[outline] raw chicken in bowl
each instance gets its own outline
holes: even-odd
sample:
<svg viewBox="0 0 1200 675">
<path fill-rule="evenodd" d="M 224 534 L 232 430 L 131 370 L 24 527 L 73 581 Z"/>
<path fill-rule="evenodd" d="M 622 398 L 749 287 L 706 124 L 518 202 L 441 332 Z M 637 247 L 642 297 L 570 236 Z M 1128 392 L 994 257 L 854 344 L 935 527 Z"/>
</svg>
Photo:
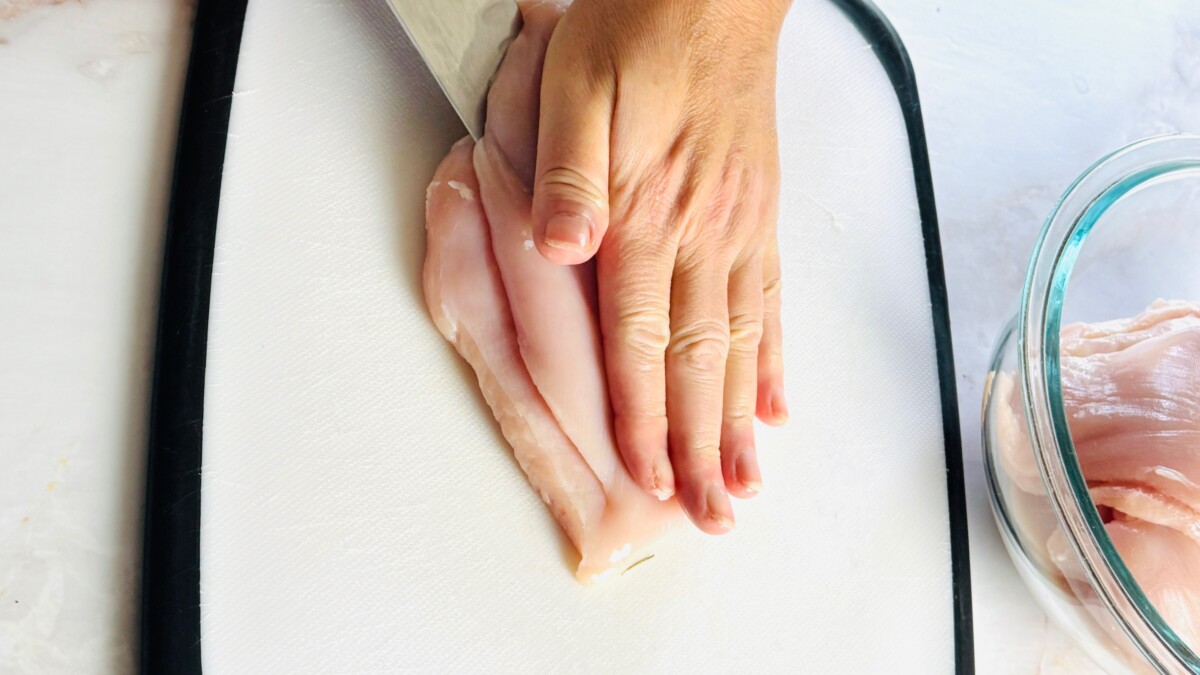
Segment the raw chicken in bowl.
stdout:
<svg viewBox="0 0 1200 675">
<path fill-rule="evenodd" d="M 1138 142 L 1098 162 L 1070 187 L 1045 225 L 1033 255 L 1019 309 L 999 341 L 985 392 L 983 441 L 994 510 L 1005 542 L 1020 574 L 1049 615 L 1107 672 L 1200 673 L 1200 412 L 1200 138 L 1173 136 Z"/>
</svg>

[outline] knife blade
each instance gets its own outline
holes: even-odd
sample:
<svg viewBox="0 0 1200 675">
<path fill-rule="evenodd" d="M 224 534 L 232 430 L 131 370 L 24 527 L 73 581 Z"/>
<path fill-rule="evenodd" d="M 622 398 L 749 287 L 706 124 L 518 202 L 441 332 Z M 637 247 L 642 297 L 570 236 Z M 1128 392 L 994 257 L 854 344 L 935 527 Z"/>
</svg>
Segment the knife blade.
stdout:
<svg viewBox="0 0 1200 675">
<path fill-rule="evenodd" d="M 463 122 L 471 136 L 477 140 L 482 136 L 485 123 L 486 99 L 489 86 L 509 44 L 521 27 L 521 16 L 515 0 L 387 0 L 404 29 Z"/>
</svg>

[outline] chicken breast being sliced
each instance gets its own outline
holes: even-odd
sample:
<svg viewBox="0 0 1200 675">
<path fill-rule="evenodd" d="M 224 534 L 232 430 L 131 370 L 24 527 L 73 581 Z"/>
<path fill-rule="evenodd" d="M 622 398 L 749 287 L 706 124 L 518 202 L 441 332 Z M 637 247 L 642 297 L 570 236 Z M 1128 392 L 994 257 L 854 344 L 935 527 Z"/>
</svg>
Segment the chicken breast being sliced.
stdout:
<svg viewBox="0 0 1200 675">
<path fill-rule="evenodd" d="M 550 264 L 535 250 L 531 239 L 530 190 L 535 161 L 540 75 L 546 44 L 564 7 L 558 3 L 524 3 L 524 29 L 510 47 L 489 94 L 488 128 L 478 145 L 464 140 L 444 161 L 431 184 L 427 216 L 428 246 L 425 270 L 425 296 L 438 327 L 476 371 L 482 391 L 530 482 L 546 501 L 582 557 L 576 574 L 583 581 L 597 581 L 645 559 L 653 542 L 683 516 L 676 501 L 659 502 L 640 489 L 625 470 L 614 441 L 597 318 L 593 266 L 564 267 Z"/>
<path fill-rule="evenodd" d="M 427 215 L 427 252 L 423 276 L 424 294 L 436 326 L 475 371 L 479 386 L 513 451 L 516 459 L 577 549 L 603 516 L 605 497 L 599 480 L 560 427 L 530 377 L 520 354 L 508 301 L 491 250 L 488 225 L 477 196 L 479 189 L 471 164 L 471 143 L 461 141 L 440 165 L 428 190 Z"/>
</svg>

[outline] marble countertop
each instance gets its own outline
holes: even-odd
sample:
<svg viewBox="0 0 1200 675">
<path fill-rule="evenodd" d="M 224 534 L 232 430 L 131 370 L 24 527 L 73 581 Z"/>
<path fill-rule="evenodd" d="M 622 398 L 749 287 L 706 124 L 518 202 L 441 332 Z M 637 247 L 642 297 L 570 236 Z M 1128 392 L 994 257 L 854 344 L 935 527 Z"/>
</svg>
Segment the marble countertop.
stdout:
<svg viewBox="0 0 1200 675">
<path fill-rule="evenodd" d="M 1139 138 L 1176 131 L 1200 131 L 1200 4 L 1183 0 L 1149 4 L 1106 0 L 1087 2 L 1016 0 L 982 3 L 959 0 L 876 0 L 902 35 L 914 64 L 928 137 L 948 285 L 964 446 L 970 529 L 976 651 L 980 673 L 1078 673 L 1080 657 L 1047 623 L 1013 571 L 995 528 L 987 498 L 980 446 L 980 401 L 994 340 L 1015 309 L 1032 245 L 1054 202 L 1078 174 L 1105 154 Z"/>
<path fill-rule="evenodd" d="M 193 4 L 186 0 L 0 0 L 0 333 L 0 672 L 124 672 L 133 670 L 142 477 L 151 351 L 167 187 Z M 1057 1 L 877 0 L 905 40 L 917 73 L 931 152 L 952 314 L 969 497 L 977 667 L 984 675 L 1084 672 L 1088 667 L 1045 619 L 1015 575 L 996 534 L 986 499 L 978 440 L 981 385 L 993 339 L 1014 305 L 1032 240 L 1055 199 L 1075 175 L 1103 153 L 1143 136 L 1177 130 L 1200 131 L 1200 4 L 1183 0 L 1131 4 L 1122 0 Z"/>
</svg>

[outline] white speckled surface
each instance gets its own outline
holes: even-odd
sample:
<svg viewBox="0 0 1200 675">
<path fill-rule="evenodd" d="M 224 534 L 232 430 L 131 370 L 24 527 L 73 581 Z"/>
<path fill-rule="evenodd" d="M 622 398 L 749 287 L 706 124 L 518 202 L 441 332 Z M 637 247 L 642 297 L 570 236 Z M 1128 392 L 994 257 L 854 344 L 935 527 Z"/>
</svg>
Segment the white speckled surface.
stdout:
<svg viewBox="0 0 1200 675">
<path fill-rule="evenodd" d="M 0 672 L 116 672 L 129 669 L 142 463 L 146 388 L 163 208 L 190 11 L 185 3 L 148 0 L 0 0 Z M 878 0 L 905 40 L 917 71 L 933 163 L 953 317 L 971 510 L 976 636 L 979 671 L 985 675 L 1082 672 L 1070 649 L 1052 632 L 1010 569 L 987 512 L 977 440 L 980 381 L 992 339 L 1013 303 L 1032 237 L 1061 188 L 1098 155 L 1139 136 L 1177 129 L 1200 130 L 1200 3 L 1174 0 L 1138 4 L 1120 0 L 1016 0 L 982 3 L 965 0 Z"/>
</svg>

